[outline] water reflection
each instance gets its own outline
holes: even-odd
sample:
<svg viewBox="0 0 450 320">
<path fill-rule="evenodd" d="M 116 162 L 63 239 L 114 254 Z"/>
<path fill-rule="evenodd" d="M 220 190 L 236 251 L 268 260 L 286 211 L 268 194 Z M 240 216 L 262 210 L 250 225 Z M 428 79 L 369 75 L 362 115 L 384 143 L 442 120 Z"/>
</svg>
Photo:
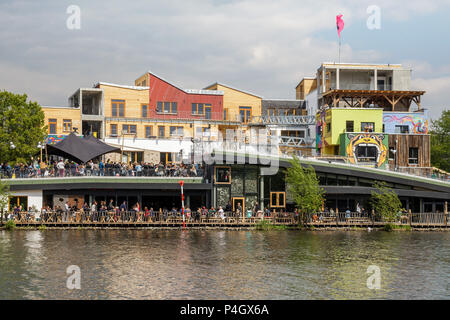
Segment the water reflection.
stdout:
<svg viewBox="0 0 450 320">
<path fill-rule="evenodd" d="M 448 298 L 448 285 L 450 266 L 449 233 L 428 233 L 412 232 L 396 233 L 374 232 L 317 232 L 277 231 L 269 232 L 210 230 L 206 231 L 148 230 L 71 230 L 19 231 L 0 233 L 0 288 L 8 288 L 0 291 L 0 299 L 243 299 L 389 299 Z M 69 265 L 77 265 L 82 269 L 81 290 L 70 290 L 66 288 L 66 270 Z M 366 285 L 367 276 L 366 271 L 369 264 L 381 267 L 381 290 L 369 290 Z"/>
</svg>

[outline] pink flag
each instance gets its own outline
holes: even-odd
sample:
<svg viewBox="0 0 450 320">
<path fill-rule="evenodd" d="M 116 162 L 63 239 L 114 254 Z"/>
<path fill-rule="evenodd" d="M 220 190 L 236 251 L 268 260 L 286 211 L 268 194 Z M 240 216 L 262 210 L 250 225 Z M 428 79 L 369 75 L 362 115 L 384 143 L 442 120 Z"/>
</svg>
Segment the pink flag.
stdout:
<svg viewBox="0 0 450 320">
<path fill-rule="evenodd" d="M 341 32 L 344 28 L 344 22 L 341 17 L 344 15 L 341 14 L 339 15 L 337 15 L 336 17 L 337 31 L 340 38 L 341 36 Z"/>
</svg>

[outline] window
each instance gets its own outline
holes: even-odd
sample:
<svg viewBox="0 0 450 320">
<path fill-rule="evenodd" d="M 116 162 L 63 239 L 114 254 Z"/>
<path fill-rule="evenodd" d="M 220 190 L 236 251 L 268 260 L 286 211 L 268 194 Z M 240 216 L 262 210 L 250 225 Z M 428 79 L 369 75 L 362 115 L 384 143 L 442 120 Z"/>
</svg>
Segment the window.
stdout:
<svg viewBox="0 0 450 320">
<path fill-rule="evenodd" d="M 164 113 L 170 113 L 171 108 L 170 107 L 170 102 L 164 102 Z"/>
<path fill-rule="evenodd" d="M 240 106 L 239 108 L 240 114 L 240 119 L 242 123 L 247 123 L 251 121 L 251 107 L 244 106 Z"/>
<path fill-rule="evenodd" d="M 375 128 L 374 122 L 362 122 L 361 125 L 361 132 L 374 132 L 374 128 Z"/>
<path fill-rule="evenodd" d="M 196 127 L 196 136 L 209 136 L 210 134 L 210 128 L 206 127 Z"/>
<path fill-rule="evenodd" d="M 281 132 L 281 136 L 286 136 L 295 137 L 304 138 L 305 136 L 305 132 L 304 130 L 294 131 L 286 131 L 282 130 Z"/>
<path fill-rule="evenodd" d="M 63 130 L 64 132 L 68 132 L 72 131 L 72 120 L 68 119 L 64 119 L 63 122 Z"/>
<path fill-rule="evenodd" d="M 330 133 L 331 131 L 331 123 L 328 123 L 327 126 L 327 133 Z"/>
<path fill-rule="evenodd" d="M 270 206 L 273 208 L 284 208 L 285 206 L 285 192 L 270 192 Z"/>
<path fill-rule="evenodd" d="M 157 102 L 156 112 L 158 113 L 162 113 L 163 111 L 163 102 Z"/>
<path fill-rule="evenodd" d="M 225 166 L 217 166 L 216 168 L 215 166 L 214 177 L 214 183 L 217 184 L 231 184 L 231 167 Z"/>
<path fill-rule="evenodd" d="M 183 136 L 183 127 L 179 127 L 171 126 L 170 129 L 170 136 Z"/>
<path fill-rule="evenodd" d="M 409 126 L 407 125 L 396 125 L 395 128 L 395 133 L 399 133 L 403 134 L 405 133 L 409 133 Z"/>
<path fill-rule="evenodd" d="M 202 103 L 192 103 L 192 114 L 195 115 L 203 115 L 204 111 L 204 104 Z"/>
<path fill-rule="evenodd" d="M 205 104 L 204 109 L 205 115 L 205 119 L 211 119 L 212 112 L 212 108 L 211 104 Z"/>
<path fill-rule="evenodd" d="M 393 147 L 389 147 L 389 160 L 394 160 L 395 158 L 395 148 Z"/>
<path fill-rule="evenodd" d="M 148 105 L 147 104 L 143 104 L 141 105 L 142 115 L 141 113 L 142 118 L 147 118 L 149 115 Z"/>
<path fill-rule="evenodd" d="M 128 125 L 124 124 L 123 126 L 122 124 L 122 131 L 123 133 L 134 134 L 136 133 L 136 125 Z"/>
<path fill-rule="evenodd" d="M 354 121 L 346 121 L 346 132 L 354 132 Z"/>
<path fill-rule="evenodd" d="M 164 137 L 165 135 L 165 127 L 163 126 L 158 126 L 158 136 L 160 137 Z"/>
<path fill-rule="evenodd" d="M 152 126 L 145 126 L 145 137 L 148 138 L 152 136 Z"/>
<path fill-rule="evenodd" d="M 48 122 L 48 126 L 49 134 L 56 134 L 57 128 L 57 119 L 49 119 Z"/>
<path fill-rule="evenodd" d="M 377 147 L 373 146 L 362 146 L 360 145 L 356 147 L 356 154 L 358 162 L 376 162 L 377 158 Z"/>
<path fill-rule="evenodd" d="M 419 153 L 418 148 L 409 148 L 409 158 L 408 160 L 409 164 L 418 164 L 418 157 Z"/>
<path fill-rule="evenodd" d="M 113 136 L 117 136 L 117 124 L 111 124 L 110 127 L 110 135 Z"/>
<path fill-rule="evenodd" d="M 177 112 L 177 102 L 157 102 L 157 110 L 156 108 L 157 113 L 163 113 L 176 114 Z"/>
<path fill-rule="evenodd" d="M 224 120 L 228 120 L 228 109 L 225 109 L 224 107 Z"/>
<path fill-rule="evenodd" d="M 125 100 L 112 100 L 112 116 L 115 117 L 124 117 L 125 105 Z"/>
</svg>

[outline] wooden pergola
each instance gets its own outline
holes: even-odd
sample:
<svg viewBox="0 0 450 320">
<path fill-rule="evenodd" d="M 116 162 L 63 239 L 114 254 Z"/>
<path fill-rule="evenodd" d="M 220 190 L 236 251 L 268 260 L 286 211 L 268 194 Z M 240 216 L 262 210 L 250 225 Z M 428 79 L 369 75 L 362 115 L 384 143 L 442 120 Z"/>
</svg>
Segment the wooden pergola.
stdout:
<svg viewBox="0 0 450 320">
<path fill-rule="evenodd" d="M 368 90 L 331 90 L 323 94 L 323 105 L 327 105 L 333 107 L 338 107 L 340 102 L 344 103 L 346 107 L 356 108 L 360 107 L 368 107 L 372 104 L 379 108 L 388 109 L 387 111 L 395 111 L 395 107 L 399 102 L 406 107 L 409 112 L 412 102 L 414 102 L 420 110 L 421 97 L 426 91 L 390 91 Z"/>
</svg>

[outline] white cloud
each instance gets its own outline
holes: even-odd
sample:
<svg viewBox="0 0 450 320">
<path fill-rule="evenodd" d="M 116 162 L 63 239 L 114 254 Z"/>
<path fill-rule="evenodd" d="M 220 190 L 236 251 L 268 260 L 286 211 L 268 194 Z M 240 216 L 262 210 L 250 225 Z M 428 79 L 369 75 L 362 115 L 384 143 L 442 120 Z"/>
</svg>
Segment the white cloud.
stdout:
<svg viewBox="0 0 450 320">
<path fill-rule="evenodd" d="M 68 96 L 79 87 L 89 86 L 98 81 L 104 81 L 132 84 L 134 79 L 149 69 L 182 86 L 189 88 L 200 88 L 215 81 L 222 81 L 257 93 L 266 97 L 295 98 L 295 86 L 303 76 L 312 76 L 322 61 L 337 61 L 338 51 L 335 22 L 335 15 L 342 12 L 347 27 L 360 23 L 365 24 L 367 5 L 378 4 L 382 10 L 382 18 L 409 19 L 436 11 L 444 1 L 428 1 L 426 5 L 417 0 L 405 1 L 373 1 L 348 0 L 337 2 L 321 0 L 281 0 L 277 1 L 261 0 L 226 1 L 219 0 L 151 1 L 77 1 L 81 9 L 82 27 L 80 31 L 71 31 L 66 28 L 66 9 L 73 1 L 67 0 L 55 2 L 14 1 L 0 4 L 0 20 L 5 22 L 0 32 L 0 41 L 5 44 L 0 52 L 0 88 L 21 92 L 25 90 L 42 104 L 66 104 Z M 356 50 L 346 42 L 341 49 L 341 62 L 384 62 L 385 56 L 376 50 Z M 419 64 L 417 74 L 425 78 L 428 67 L 426 61 Z M 332 41 L 328 35 L 336 36 Z"/>
</svg>

